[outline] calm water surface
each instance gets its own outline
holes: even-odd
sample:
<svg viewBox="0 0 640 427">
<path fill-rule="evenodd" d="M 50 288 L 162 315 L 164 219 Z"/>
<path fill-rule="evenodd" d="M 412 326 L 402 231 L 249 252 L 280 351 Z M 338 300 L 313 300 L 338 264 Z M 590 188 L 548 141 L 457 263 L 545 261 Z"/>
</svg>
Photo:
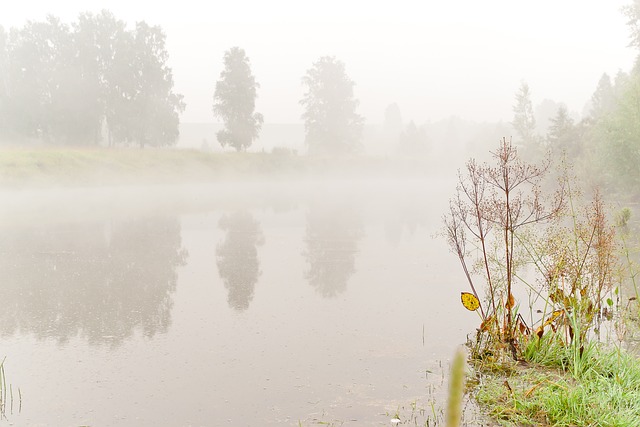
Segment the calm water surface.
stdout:
<svg viewBox="0 0 640 427">
<path fill-rule="evenodd" d="M 389 425 L 390 413 L 417 400 L 419 405 L 443 404 L 440 389 L 454 351 L 477 325 L 477 317 L 459 305 L 459 292 L 466 289 L 463 275 L 442 239 L 434 238 L 454 185 L 445 181 L 406 180 L 385 182 L 253 183 L 168 187 L 43 190 L 7 190 L 0 192 L 0 258 L 2 309 L 0 313 L 0 356 L 6 356 L 5 371 L 14 391 L 13 414 L 8 407 L 6 423 L 28 426 L 276 426 L 338 421 L 344 425 Z M 18 386 L 22 394 L 22 409 L 15 400 Z"/>
</svg>

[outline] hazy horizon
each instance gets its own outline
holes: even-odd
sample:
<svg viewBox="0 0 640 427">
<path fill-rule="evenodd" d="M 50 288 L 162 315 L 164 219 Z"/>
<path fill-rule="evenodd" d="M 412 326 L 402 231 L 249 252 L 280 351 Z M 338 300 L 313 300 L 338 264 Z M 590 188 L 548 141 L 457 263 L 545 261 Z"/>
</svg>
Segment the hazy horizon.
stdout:
<svg viewBox="0 0 640 427">
<path fill-rule="evenodd" d="M 392 7 L 378 3 L 367 5 L 367 9 L 333 0 L 319 6 L 290 1 L 271 3 L 243 1 L 215 8 L 190 1 L 150 6 L 124 1 L 67 1 L 54 4 L 40 0 L 0 6 L 0 24 L 6 28 L 22 26 L 28 20 L 42 20 L 49 12 L 67 23 L 75 21 L 80 12 L 107 9 L 130 26 L 141 20 L 162 27 L 166 34 L 169 63 L 173 70 L 176 92 L 183 94 L 187 107 L 180 120 L 185 123 L 215 123 L 211 110 L 213 91 L 221 70 L 223 52 L 233 46 L 241 46 L 250 58 L 253 72 L 260 85 L 256 107 L 268 123 L 301 123 L 302 74 L 321 56 L 332 55 L 345 62 L 348 75 L 356 82 L 355 95 L 360 101 L 358 112 L 371 124 L 382 123 L 387 105 L 398 103 L 404 120 L 419 123 L 438 121 L 453 116 L 480 122 L 510 122 L 515 94 L 522 80 L 529 84 L 534 106 L 546 99 L 565 103 L 574 114 L 581 114 L 603 72 L 614 77 L 618 70 L 629 71 L 636 56 L 635 50 L 627 47 L 629 40 L 626 19 L 619 10 L 630 1 L 618 0 L 598 3 L 541 1 L 530 7 L 504 0 L 494 0 L 481 3 L 469 1 L 420 5 L 407 1 L 395 2 Z"/>
</svg>

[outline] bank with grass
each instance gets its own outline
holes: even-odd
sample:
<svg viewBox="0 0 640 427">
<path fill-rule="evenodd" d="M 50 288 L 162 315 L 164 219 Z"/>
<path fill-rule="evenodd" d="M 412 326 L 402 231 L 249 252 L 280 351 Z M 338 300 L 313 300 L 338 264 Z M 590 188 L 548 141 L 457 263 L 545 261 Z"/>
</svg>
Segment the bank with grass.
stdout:
<svg viewBox="0 0 640 427">
<path fill-rule="evenodd" d="M 30 149 L 26 148 L 0 148 L 0 184 L 4 186 L 77 186 L 100 185 L 155 184 L 218 180 L 250 175 L 258 176 L 276 171 L 291 172 L 303 166 L 296 157 L 287 153 L 275 156 L 262 153 L 211 153 L 194 150 L 119 148 L 81 148 L 58 147 Z"/>
<path fill-rule="evenodd" d="M 41 148 L 5 147 L 0 149 L 0 187 L 26 187 L 161 184 L 193 183 L 235 180 L 267 180 L 310 179 L 329 177 L 349 179 L 355 177 L 419 177 L 425 175 L 427 159 L 370 157 L 361 155 L 343 156 L 313 156 L 299 155 L 294 151 L 283 149 L 266 152 L 210 152 L 206 151 L 160 148 L 91 148 L 53 147 Z"/>
<path fill-rule="evenodd" d="M 640 426 L 640 362 L 636 356 L 618 347 L 608 347 L 596 342 L 589 342 L 582 350 L 546 340 L 541 341 L 531 340 L 520 360 L 497 363 L 480 359 L 471 359 L 474 374 L 469 381 L 469 385 L 478 403 L 489 416 L 504 425 L 525 426 Z"/>
</svg>

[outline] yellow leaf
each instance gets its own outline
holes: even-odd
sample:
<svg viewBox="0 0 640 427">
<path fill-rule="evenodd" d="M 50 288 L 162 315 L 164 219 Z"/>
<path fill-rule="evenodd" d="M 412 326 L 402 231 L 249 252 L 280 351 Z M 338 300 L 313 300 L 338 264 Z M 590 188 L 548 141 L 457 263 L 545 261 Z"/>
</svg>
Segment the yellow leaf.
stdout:
<svg viewBox="0 0 640 427">
<path fill-rule="evenodd" d="M 564 310 L 554 310 L 548 317 L 543 323 L 543 324 L 536 329 L 536 334 L 537 334 L 539 338 L 541 338 L 544 332 L 545 327 L 550 325 L 554 331 L 555 333 L 556 327 L 555 322 L 557 318 L 564 314 Z"/>
<path fill-rule="evenodd" d="M 551 313 L 551 315 L 547 318 L 543 324 L 543 327 L 545 327 L 552 324 L 562 313 L 563 315 L 563 310 L 555 310 L 555 311 Z"/>
<path fill-rule="evenodd" d="M 474 311 L 478 309 L 480 305 L 478 298 L 474 295 L 470 293 L 466 292 L 462 292 L 461 295 L 461 300 L 464 307 L 471 311 Z"/>
</svg>

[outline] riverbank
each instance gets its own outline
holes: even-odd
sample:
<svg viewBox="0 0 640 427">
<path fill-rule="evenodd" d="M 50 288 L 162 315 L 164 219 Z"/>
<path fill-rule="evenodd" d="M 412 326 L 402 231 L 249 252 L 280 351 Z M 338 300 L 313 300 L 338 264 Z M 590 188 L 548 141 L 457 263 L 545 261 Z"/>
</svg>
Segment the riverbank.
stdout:
<svg viewBox="0 0 640 427">
<path fill-rule="evenodd" d="M 475 368 L 477 385 L 474 392 L 478 403 L 490 417 L 505 425 L 621 426 L 640 425 L 640 359 L 618 346 L 609 347 L 599 342 L 590 342 L 581 347 L 560 345 L 557 341 L 533 339 L 528 345 L 520 362 L 500 365 L 480 360 L 471 361 Z"/>
<path fill-rule="evenodd" d="M 295 179 L 332 175 L 337 177 L 400 175 L 420 176 L 426 172 L 425 161 L 408 158 L 396 158 L 392 159 L 360 156 L 338 157 L 314 157 L 302 156 L 286 150 L 272 152 L 244 153 L 213 153 L 196 150 L 154 149 L 137 149 L 75 148 L 60 147 L 39 149 L 13 148 L 0 148 L 0 187 L 88 186 L 101 185 L 152 184 L 168 184 L 230 180 L 263 179 Z"/>
</svg>

